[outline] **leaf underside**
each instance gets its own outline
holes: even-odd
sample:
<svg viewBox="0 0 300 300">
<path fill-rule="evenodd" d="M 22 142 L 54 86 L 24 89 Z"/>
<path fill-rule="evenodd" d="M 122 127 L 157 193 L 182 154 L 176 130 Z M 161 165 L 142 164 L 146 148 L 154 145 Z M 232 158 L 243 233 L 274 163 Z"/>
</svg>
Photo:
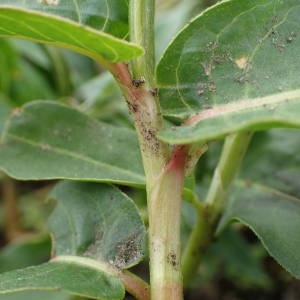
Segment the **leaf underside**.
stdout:
<svg viewBox="0 0 300 300">
<path fill-rule="evenodd" d="M 43 13 L 46 13 L 59 16 L 93 28 L 113 35 L 124 39 L 128 34 L 128 5 L 127 0 L 76 0 L 72 1 L 64 0 L 55 1 L 39 0 L 34 1 L 30 0 L 13 0 L 9 1 L 5 0 L 0 0 L 0 7 L 9 5 L 18 8 L 28 9 Z"/>
<path fill-rule="evenodd" d="M 299 1 L 295 0 L 282 1 L 276 0 L 259 0 L 249 1 L 233 0 L 223 2 L 209 9 L 195 19 L 183 29 L 167 49 L 157 67 L 157 80 L 159 87 L 159 92 L 164 114 L 183 118 L 194 117 L 188 125 L 181 128 L 177 127 L 161 132 L 161 138 L 172 143 L 188 143 L 220 138 L 230 133 L 242 130 L 259 130 L 279 126 L 300 127 L 298 114 L 300 107 L 300 75 L 298 50 L 300 46 L 300 24 L 299 20 L 300 8 Z"/>
<path fill-rule="evenodd" d="M 137 140 L 134 131 L 124 128 L 120 128 L 98 122 L 71 108 L 49 101 L 36 101 L 26 105 L 18 111 L 8 121 L 0 143 L 0 168 L 14 178 L 25 180 L 60 179 L 67 179 L 88 181 L 111 182 L 129 185 L 144 185 L 144 174 Z"/>
<path fill-rule="evenodd" d="M 106 33 L 61 17 L 52 14 L 25 9 L 14 6 L 0 5 L 0 36 L 14 38 L 18 38 L 25 39 L 69 49 L 83 54 L 101 62 L 110 61 L 110 62 L 127 61 L 143 54 L 143 50 L 138 46 L 123 40 L 117 38 L 112 35 Z"/>
</svg>

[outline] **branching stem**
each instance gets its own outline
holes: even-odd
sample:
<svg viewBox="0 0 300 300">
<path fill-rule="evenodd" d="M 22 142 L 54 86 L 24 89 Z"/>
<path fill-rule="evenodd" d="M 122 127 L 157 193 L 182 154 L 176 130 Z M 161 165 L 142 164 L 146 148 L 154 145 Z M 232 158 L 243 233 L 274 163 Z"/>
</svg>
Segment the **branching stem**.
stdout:
<svg viewBox="0 0 300 300">
<path fill-rule="evenodd" d="M 226 206 L 228 193 L 231 186 L 238 172 L 252 136 L 252 133 L 246 132 L 233 134 L 226 138 L 221 155 L 220 159 L 217 166 L 203 207 L 198 210 L 198 216 L 197 221 L 192 231 L 183 256 L 183 273 L 185 286 L 189 284 L 189 283 L 196 273 L 203 256 L 210 244 L 213 237 L 216 226 L 223 211 Z"/>
</svg>

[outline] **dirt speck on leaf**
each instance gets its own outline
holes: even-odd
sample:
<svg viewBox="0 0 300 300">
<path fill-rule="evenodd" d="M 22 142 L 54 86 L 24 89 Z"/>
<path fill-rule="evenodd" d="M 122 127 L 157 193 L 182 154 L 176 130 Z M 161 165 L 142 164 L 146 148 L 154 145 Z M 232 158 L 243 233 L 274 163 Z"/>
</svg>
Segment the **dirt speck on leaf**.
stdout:
<svg viewBox="0 0 300 300">
<path fill-rule="evenodd" d="M 248 59 L 249 61 L 249 56 L 247 55 L 239 57 L 236 59 L 235 58 L 235 62 L 237 66 L 241 69 L 245 69 L 247 67 Z"/>
<path fill-rule="evenodd" d="M 38 3 L 43 3 L 49 5 L 58 5 L 59 4 L 59 0 L 38 0 Z"/>
</svg>

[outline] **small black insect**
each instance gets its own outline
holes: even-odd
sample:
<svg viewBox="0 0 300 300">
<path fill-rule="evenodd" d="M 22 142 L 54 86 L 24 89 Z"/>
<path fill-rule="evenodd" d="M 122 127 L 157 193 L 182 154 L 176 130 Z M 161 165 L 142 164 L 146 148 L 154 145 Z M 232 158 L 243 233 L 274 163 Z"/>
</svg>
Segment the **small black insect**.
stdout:
<svg viewBox="0 0 300 300">
<path fill-rule="evenodd" d="M 140 85 L 144 84 L 145 82 L 145 78 L 143 77 L 141 77 L 137 79 L 133 79 L 132 82 L 133 86 L 137 88 L 141 86 Z"/>
</svg>

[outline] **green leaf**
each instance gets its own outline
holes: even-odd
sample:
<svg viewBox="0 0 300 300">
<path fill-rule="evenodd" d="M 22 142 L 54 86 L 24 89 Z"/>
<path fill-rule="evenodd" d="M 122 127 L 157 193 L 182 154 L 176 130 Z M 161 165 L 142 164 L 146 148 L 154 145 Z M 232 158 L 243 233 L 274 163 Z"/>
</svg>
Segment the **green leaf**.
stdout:
<svg viewBox="0 0 300 300">
<path fill-rule="evenodd" d="M 137 264 L 142 259 L 146 232 L 143 222 L 133 201 L 113 186 L 102 184 L 64 181 L 58 184 L 51 193 L 49 197 L 57 201 L 57 205 L 49 220 L 49 223 L 53 238 L 53 258 L 50 262 L 37 266 L 0 274 L 0 293 L 9 293 L 28 290 L 62 290 L 72 294 L 95 299 L 123 299 L 125 294 L 124 287 L 119 278 L 121 270 Z"/>
<path fill-rule="evenodd" d="M 288 195 L 262 185 L 246 182 L 243 183 L 239 182 L 236 187 L 235 192 L 231 199 L 219 226 L 220 230 L 231 219 L 239 220 L 254 231 L 260 239 L 270 254 L 286 269 L 297 278 L 300 278 L 300 257 L 299 253 L 300 245 L 300 238 L 298 230 L 300 226 L 300 199 Z"/>
<path fill-rule="evenodd" d="M 267 132 L 262 132 L 256 133 L 250 145 L 249 150 L 245 157 L 241 172 L 240 177 L 251 182 L 252 181 L 259 182 L 290 195 L 300 198 L 300 187 L 299 183 L 300 173 L 300 155 L 299 151 L 300 147 L 300 131 L 296 129 L 274 129 Z"/>
<path fill-rule="evenodd" d="M 0 133 L 1 135 L 3 128 L 4 130 L 5 123 L 9 116 L 9 113 L 11 109 L 9 105 L 8 105 L 3 101 L 5 101 L 4 97 L 0 94 L 0 104 L 1 102 L 0 109 Z"/>
<path fill-rule="evenodd" d="M 68 179 L 90 181 L 112 182 L 130 185 L 143 185 L 145 180 L 137 141 L 135 133 L 131 130 L 123 128 L 119 128 L 93 120 L 75 110 L 53 102 L 43 101 L 36 101 L 26 105 L 10 119 L 0 144 L 0 168 L 11 176 L 23 180 L 58 179 Z"/>
<path fill-rule="evenodd" d="M 55 98 L 55 91 L 48 79 L 39 69 L 24 59 L 20 59 L 18 66 L 16 69 L 15 76 L 12 78 L 10 83 L 11 87 L 11 96 L 10 96 L 13 100 L 15 105 L 18 106 L 22 105 L 30 101 L 38 99 L 51 99 Z"/>
<path fill-rule="evenodd" d="M 77 298 L 75 299 L 71 296 L 65 293 L 60 292 L 48 291 L 25 291 L 23 292 L 14 293 L 10 294 L 0 295 L 0 300 L 25 300 L 23 299 L 38 300 L 44 299 L 51 300 L 77 300 Z"/>
<path fill-rule="evenodd" d="M 300 171 L 300 157 L 298 149 L 300 148 L 299 130 L 285 129 L 274 129 L 268 132 L 258 133 L 255 135 L 245 159 L 241 172 L 242 181 L 238 181 L 231 199 L 219 226 L 219 232 L 227 224 L 230 219 L 237 219 L 252 229 L 262 241 L 264 245 L 269 252 L 281 265 L 298 278 L 300 278 L 300 257 L 299 253 L 300 241 L 298 230 L 300 223 L 300 189 L 299 185 Z"/>
<path fill-rule="evenodd" d="M 130 267 L 138 263 L 142 258 L 145 239 L 145 229 L 143 223 L 136 207 L 132 200 L 113 186 L 103 184 L 75 182 L 63 182 L 57 185 L 49 197 L 53 199 L 57 200 L 57 205 L 49 220 L 49 225 L 54 237 L 54 255 L 58 256 L 65 255 L 77 255 L 90 257 L 122 269 Z"/>
<path fill-rule="evenodd" d="M 245 241 L 242 232 L 239 232 L 233 228 L 228 228 L 211 246 L 208 251 L 207 259 L 205 259 L 206 263 L 214 264 L 217 262 L 219 265 L 217 272 L 222 268 L 222 272 L 224 272 L 224 276 L 241 288 L 246 289 L 250 289 L 255 287 L 262 288 L 270 287 L 271 282 L 263 265 L 264 261 L 265 252 L 261 245 L 257 244 L 250 244 Z"/>
<path fill-rule="evenodd" d="M 114 62 L 130 60 L 143 54 L 143 50 L 138 46 L 117 38 L 104 32 L 99 31 L 87 26 L 64 18 L 47 13 L 24 9 L 14 6 L 0 5 L 0 36 L 18 38 L 31 40 L 37 42 L 44 43 L 72 50 L 90 57 L 101 62 L 109 61 Z"/>
<path fill-rule="evenodd" d="M 198 115 L 191 120 L 188 125 L 181 128 L 172 128 L 161 133 L 161 138 L 171 143 L 188 143 L 223 137 L 229 133 L 244 130 L 259 130 L 277 126 L 300 126 L 298 114 L 300 107 L 300 80 L 300 72 L 298 67 L 300 60 L 298 53 L 300 42 L 299 34 L 300 26 L 299 17 L 300 9 L 298 0 L 279 1 L 275 0 L 258 0 L 248 1 L 233 0 L 222 2 L 207 10 L 185 27 L 170 45 L 164 54 L 157 68 L 157 80 L 160 90 L 159 92 L 164 114 L 173 116 L 184 117 Z"/>
<path fill-rule="evenodd" d="M 41 235 L 37 236 L 31 237 L 10 244 L 0 250 L 0 272 L 3 272 L 26 267 L 40 264 L 49 260 L 51 248 L 51 243 L 49 235 Z"/>
<path fill-rule="evenodd" d="M 0 294 L 10 293 L 20 291 L 40 289 L 41 290 L 62 290 L 77 295 L 94 299 L 111 300 L 123 299 L 124 295 L 124 288 L 120 281 L 114 275 L 110 274 L 108 268 L 102 266 L 102 264 L 93 260 L 87 258 L 71 257 L 61 257 L 41 265 L 13 271 L 0 274 Z"/>
<path fill-rule="evenodd" d="M 125 38 L 128 33 L 128 0 L 76 0 L 72 1 L 64 0 L 38 0 L 34 1 L 30 0 L 14 0 L 10 1 L 6 0 L 0 0 L 0 6 L 8 5 L 14 7 L 33 10 L 40 12 L 59 16 L 96 29 L 103 31 L 121 38 Z"/>
<path fill-rule="evenodd" d="M 0 72 L 0 92 L 6 93 L 10 90 L 9 89 L 11 78 L 16 70 L 17 54 L 15 50 L 11 44 L 6 39 L 0 38 L 0 67 L 1 65 Z"/>
</svg>

